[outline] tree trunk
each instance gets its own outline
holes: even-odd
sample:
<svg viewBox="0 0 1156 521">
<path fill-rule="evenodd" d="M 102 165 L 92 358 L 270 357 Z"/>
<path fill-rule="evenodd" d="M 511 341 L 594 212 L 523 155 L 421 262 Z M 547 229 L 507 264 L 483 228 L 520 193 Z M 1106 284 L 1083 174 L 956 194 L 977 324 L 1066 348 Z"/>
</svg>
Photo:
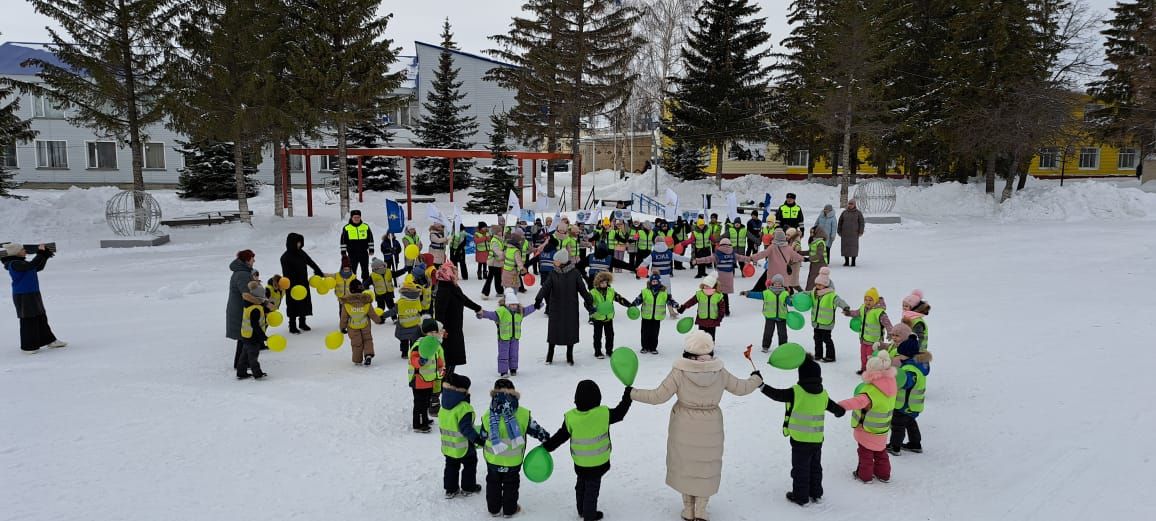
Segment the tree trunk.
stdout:
<svg viewBox="0 0 1156 521">
<path fill-rule="evenodd" d="M 244 170 L 244 146 L 243 148 L 240 132 L 236 132 L 233 144 L 234 148 L 233 152 L 236 192 L 238 205 L 241 221 L 251 225 L 251 217 L 249 214 L 249 208 L 247 200 L 247 188 Z"/>
<path fill-rule="evenodd" d="M 274 215 L 278 217 L 284 217 L 284 196 L 283 167 L 286 160 L 281 147 L 279 138 L 272 141 L 273 157 L 273 163 Z"/>
<path fill-rule="evenodd" d="M 840 184 L 840 208 L 845 208 L 849 197 L 849 186 L 851 179 L 849 173 L 850 165 L 851 132 L 853 112 L 852 102 L 848 101 L 847 110 L 844 116 L 843 149 L 840 154 L 843 159 L 843 173 Z"/>
<path fill-rule="evenodd" d="M 574 210 L 580 210 L 582 201 L 581 186 L 581 178 L 582 172 L 579 171 L 580 165 L 580 148 L 579 150 L 580 134 L 579 118 L 575 113 L 571 126 L 571 134 L 570 138 L 571 142 L 571 185 L 570 189 Z M 551 172 L 551 185 L 552 183 L 552 174 Z"/>
<path fill-rule="evenodd" d="M 812 143 L 812 146 L 808 148 L 807 173 L 807 181 L 809 182 L 814 180 L 814 168 L 815 162 L 813 154 L 811 152 L 814 147 Z"/>
<path fill-rule="evenodd" d="M 919 185 L 919 171 L 913 159 L 908 156 L 904 158 L 904 167 L 910 175 L 910 185 L 914 187 Z"/>
<path fill-rule="evenodd" d="M 547 174 L 546 178 L 547 186 L 547 197 L 552 199 L 556 197 L 555 186 L 555 173 L 554 160 L 547 160 Z M 556 153 L 558 149 L 558 138 L 551 136 L 547 137 L 547 151 L 550 153 Z M 572 163 L 571 168 L 572 176 L 579 165 Z"/>
<path fill-rule="evenodd" d="M 725 142 L 721 142 L 716 148 L 716 169 L 717 187 L 721 192 L 722 188 L 723 162 L 724 154 Z"/>
<path fill-rule="evenodd" d="M 129 129 L 129 145 L 131 154 L 134 198 L 134 231 L 144 231 L 147 218 L 144 212 L 143 193 L 145 189 L 143 175 L 143 154 L 142 150 L 140 120 L 134 67 L 130 32 L 127 24 L 122 24 L 118 29 L 118 39 L 124 43 L 121 54 L 126 94 L 128 104 L 126 117 Z M 124 1 L 119 1 L 118 8 L 125 9 Z"/>
<path fill-rule="evenodd" d="M 1005 201 L 1011 197 L 1013 192 L 1013 184 L 1016 178 L 1016 172 L 1018 169 L 1018 153 L 1013 154 L 1012 160 L 1009 166 L 1009 170 L 1007 173 L 1005 186 L 1001 195 L 1000 200 L 1001 203 Z"/>
<path fill-rule="evenodd" d="M 1028 166 L 1019 169 L 1018 176 L 1018 180 L 1016 188 L 1016 191 L 1024 190 L 1028 176 Z"/>
<path fill-rule="evenodd" d="M 847 172 L 849 176 L 849 182 L 853 185 L 857 183 L 857 174 L 859 163 L 858 155 L 859 145 L 859 141 L 858 136 L 853 134 L 849 143 L 851 147 L 847 150 L 846 161 L 844 164 L 844 168 Z"/>
<path fill-rule="evenodd" d="M 338 148 L 337 153 L 339 182 L 340 218 L 345 221 L 349 213 L 350 207 L 349 184 L 347 157 L 347 124 L 343 121 L 339 121 L 337 131 L 338 131 L 337 140 Z"/>
<path fill-rule="evenodd" d="M 996 154 L 993 152 L 988 154 L 985 163 L 985 193 L 994 194 L 995 190 L 996 164 L 997 158 Z"/>
</svg>

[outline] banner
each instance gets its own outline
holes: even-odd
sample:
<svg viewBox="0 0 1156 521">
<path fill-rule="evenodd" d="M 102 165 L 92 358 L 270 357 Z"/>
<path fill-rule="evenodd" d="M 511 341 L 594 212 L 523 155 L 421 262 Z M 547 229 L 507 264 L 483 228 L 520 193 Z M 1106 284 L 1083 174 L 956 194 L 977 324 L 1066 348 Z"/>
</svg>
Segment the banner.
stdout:
<svg viewBox="0 0 1156 521">
<path fill-rule="evenodd" d="M 388 198 L 385 202 L 386 213 L 388 225 L 388 232 L 397 234 L 404 232 L 406 216 L 402 205 L 396 201 Z"/>
<path fill-rule="evenodd" d="M 762 220 L 765 222 L 768 218 L 769 214 L 771 210 L 772 198 L 772 193 L 765 193 L 764 206 L 762 216 Z M 832 238 L 828 240 L 833 240 Z"/>
<path fill-rule="evenodd" d="M 741 218 L 741 217 L 738 211 L 737 195 L 733 192 L 727 193 L 726 199 L 728 215 L 728 220 L 732 221 L 737 218 Z"/>
<path fill-rule="evenodd" d="M 521 213 L 521 208 L 519 200 L 515 192 L 512 189 L 508 198 L 508 209 L 507 213 L 517 215 Z"/>
</svg>

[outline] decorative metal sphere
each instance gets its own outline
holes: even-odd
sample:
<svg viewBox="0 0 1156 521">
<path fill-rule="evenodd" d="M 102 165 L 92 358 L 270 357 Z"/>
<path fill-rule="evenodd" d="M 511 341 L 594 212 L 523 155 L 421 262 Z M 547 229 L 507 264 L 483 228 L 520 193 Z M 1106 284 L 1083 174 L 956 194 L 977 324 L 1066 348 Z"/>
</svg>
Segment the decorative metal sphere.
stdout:
<svg viewBox="0 0 1156 521">
<path fill-rule="evenodd" d="M 854 193 L 854 198 L 859 209 L 865 214 L 882 214 L 891 212 L 895 205 L 896 199 L 896 189 L 890 180 L 872 179 L 857 184 Z"/>
<path fill-rule="evenodd" d="M 131 236 L 154 235 L 161 224 L 162 212 L 159 204 L 151 195 L 143 191 L 121 191 L 110 199 L 106 206 L 106 221 L 109 226 L 117 235 L 126 237 Z"/>
</svg>

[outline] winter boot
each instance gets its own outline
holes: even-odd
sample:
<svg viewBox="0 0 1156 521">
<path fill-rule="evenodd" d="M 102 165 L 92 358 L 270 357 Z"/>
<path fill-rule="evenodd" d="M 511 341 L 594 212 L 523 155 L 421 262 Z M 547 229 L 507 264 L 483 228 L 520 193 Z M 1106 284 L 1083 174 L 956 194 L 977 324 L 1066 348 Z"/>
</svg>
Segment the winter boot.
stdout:
<svg viewBox="0 0 1156 521">
<path fill-rule="evenodd" d="M 694 521 L 709 521 L 708 507 L 709 497 L 696 496 L 694 506 Z"/>
<path fill-rule="evenodd" d="M 471 486 L 462 488 L 461 492 L 464 497 L 468 497 L 478 493 L 482 491 L 481 485 L 476 484 Z"/>
<path fill-rule="evenodd" d="M 445 499 L 452 499 L 458 496 L 459 495 L 459 491 L 446 491 L 445 494 Z"/>
<path fill-rule="evenodd" d="M 856 265 L 856 263 L 857 257 L 851 257 L 851 267 L 855 267 Z"/>
<path fill-rule="evenodd" d="M 802 506 L 806 506 L 808 502 L 808 498 L 796 498 L 793 492 L 787 491 L 785 496 L 787 500 L 797 505 Z"/>
<path fill-rule="evenodd" d="M 300 317 L 299 318 L 299 326 L 302 331 L 311 331 L 311 328 L 307 325 L 306 321 L 306 317 L 302 316 Z"/>
<path fill-rule="evenodd" d="M 297 322 L 296 317 L 290 317 L 288 322 L 289 326 L 289 332 L 292 334 L 300 334 L 301 332 L 297 326 Z"/>
<path fill-rule="evenodd" d="M 905 450 L 918 454 L 923 452 L 921 445 L 916 443 L 904 443 L 901 447 Z"/>
<path fill-rule="evenodd" d="M 901 455 L 901 447 L 889 444 L 886 447 L 886 451 L 892 455 L 897 456 Z"/>
<path fill-rule="evenodd" d="M 367 356 L 366 354 L 363 363 L 363 365 L 367 366 L 371 365 L 372 360 L 374 356 L 373 354 L 368 354 Z"/>
<path fill-rule="evenodd" d="M 846 267 L 850 266 L 850 258 L 845 256 L 844 258 L 844 262 L 843 266 Z"/>
<path fill-rule="evenodd" d="M 694 521 L 695 497 L 684 494 L 682 495 L 684 507 L 681 513 L 681 518 L 685 521 Z"/>
</svg>

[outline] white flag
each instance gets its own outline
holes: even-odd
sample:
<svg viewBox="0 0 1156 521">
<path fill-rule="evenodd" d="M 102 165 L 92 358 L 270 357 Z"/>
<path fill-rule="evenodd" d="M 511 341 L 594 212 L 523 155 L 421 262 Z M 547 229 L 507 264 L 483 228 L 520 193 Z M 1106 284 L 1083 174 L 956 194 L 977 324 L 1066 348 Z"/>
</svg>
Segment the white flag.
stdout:
<svg viewBox="0 0 1156 521">
<path fill-rule="evenodd" d="M 512 189 L 508 199 L 508 214 L 521 215 L 521 208 L 518 196 L 516 194 Z"/>
<path fill-rule="evenodd" d="M 737 196 L 735 192 L 731 192 L 727 194 L 726 198 L 728 210 L 728 219 L 732 221 L 737 218 L 741 217 L 738 212 Z"/>
<path fill-rule="evenodd" d="M 548 210 L 548 206 L 549 202 L 546 197 L 541 197 L 537 199 L 536 207 L 537 213 L 541 214 L 545 214 Z"/>
<path fill-rule="evenodd" d="M 679 215 L 678 210 L 679 197 L 674 191 L 667 187 L 666 192 L 667 204 L 664 218 L 669 221 L 675 221 Z"/>
<path fill-rule="evenodd" d="M 453 223 L 451 233 L 456 233 L 461 226 L 463 222 L 462 213 L 461 215 L 460 208 L 456 205 L 454 205 L 454 210 Z"/>
<path fill-rule="evenodd" d="M 446 225 L 445 219 L 435 204 L 426 204 L 427 212 L 427 216 L 431 221 Z"/>
</svg>

